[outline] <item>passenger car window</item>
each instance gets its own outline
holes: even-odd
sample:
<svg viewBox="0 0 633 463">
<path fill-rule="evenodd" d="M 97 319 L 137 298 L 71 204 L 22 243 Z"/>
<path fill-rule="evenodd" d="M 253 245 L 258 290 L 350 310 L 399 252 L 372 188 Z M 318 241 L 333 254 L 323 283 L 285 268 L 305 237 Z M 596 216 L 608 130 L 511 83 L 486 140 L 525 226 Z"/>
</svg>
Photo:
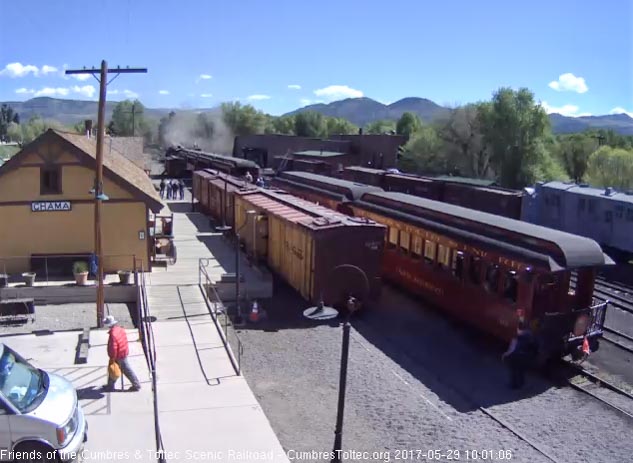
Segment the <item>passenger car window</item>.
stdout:
<svg viewBox="0 0 633 463">
<path fill-rule="evenodd" d="M 581 212 L 585 210 L 586 206 L 586 199 L 584 198 L 579 198 L 578 203 L 578 211 Z"/>
<path fill-rule="evenodd" d="M 488 291 L 493 292 L 498 292 L 499 269 L 498 265 L 494 264 L 490 264 L 486 270 L 486 275 L 485 286 Z"/>
<path fill-rule="evenodd" d="M 624 208 L 624 206 L 620 205 L 616 205 L 615 210 L 615 216 L 620 219 L 623 218 Z"/>
<path fill-rule="evenodd" d="M 450 264 L 450 248 L 447 247 L 443 245 L 439 244 L 438 247 L 438 253 L 437 260 L 439 265 L 444 268 L 449 268 Z"/>
<path fill-rule="evenodd" d="M 629 208 L 627 208 L 627 213 L 626 220 L 629 221 L 633 221 L 633 209 Z"/>
<path fill-rule="evenodd" d="M 400 236 L 399 240 L 400 248 L 403 252 L 408 253 L 410 246 L 410 236 L 408 232 L 404 231 L 400 231 Z"/>
<path fill-rule="evenodd" d="M 605 211 L 605 220 L 607 223 L 611 223 L 613 220 L 613 212 L 611 211 Z"/>
<path fill-rule="evenodd" d="M 452 268 L 452 272 L 454 276 L 460 279 L 462 278 L 463 272 L 464 256 L 463 252 L 459 251 L 453 251 Z"/>
<path fill-rule="evenodd" d="M 509 271 L 505 273 L 504 284 L 504 288 L 503 293 L 505 298 L 513 302 L 517 302 L 518 290 L 518 282 L 517 273 L 514 271 Z"/>
<path fill-rule="evenodd" d="M 428 241 L 425 241 L 424 252 L 424 257 L 426 262 L 430 264 L 434 262 L 436 257 L 436 252 L 437 246 L 435 242 L 426 240 Z"/>
<path fill-rule="evenodd" d="M 469 273 L 470 281 L 474 284 L 480 284 L 481 280 L 481 259 L 474 256 L 470 258 Z"/>
<path fill-rule="evenodd" d="M 413 235 L 411 241 L 411 254 L 414 259 L 420 259 L 422 255 L 422 245 L 423 241 L 421 237 Z"/>
<path fill-rule="evenodd" d="M 391 227 L 389 228 L 388 241 L 388 248 L 393 248 L 397 247 L 398 243 L 398 231 L 395 227 Z"/>
</svg>

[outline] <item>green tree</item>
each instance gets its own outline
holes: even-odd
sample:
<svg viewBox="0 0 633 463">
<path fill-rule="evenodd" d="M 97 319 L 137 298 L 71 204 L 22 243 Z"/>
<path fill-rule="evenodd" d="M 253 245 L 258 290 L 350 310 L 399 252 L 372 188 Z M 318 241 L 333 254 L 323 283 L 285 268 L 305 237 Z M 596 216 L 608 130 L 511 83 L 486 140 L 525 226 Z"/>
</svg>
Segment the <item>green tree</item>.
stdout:
<svg viewBox="0 0 633 463">
<path fill-rule="evenodd" d="M 398 167 L 405 172 L 420 174 L 442 174 L 448 172 L 448 161 L 442 149 L 443 142 L 438 135 L 436 130 L 430 126 L 424 126 L 417 131 L 405 145 L 402 150 L 402 155 L 398 163 Z"/>
<path fill-rule="evenodd" d="M 465 106 L 452 109 L 446 118 L 438 122 L 438 134 L 444 143 L 443 150 L 450 163 L 460 175 L 477 178 L 494 178 L 494 172 L 492 168 L 490 151 L 484 141 L 479 116 L 479 105 L 471 104 Z"/>
<path fill-rule="evenodd" d="M 411 137 L 413 133 L 417 132 L 422 127 L 422 123 L 420 119 L 416 114 L 409 112 L 404 112 L 400 118 L 397 122 L 396 126 L 396 130 L 397 134 L 406 136 L 407 137 Z"/>
<path fill-rule="evenodd" d="M 285 134 L 290 135 L 294 135 L 295 125 L 295 118 L 292 116 L 284 116 L 280 117 L 275 117 L 272 122 L 273 132 L 271 133 Z"/>
<path fill-rule="evenodd" d="M 20 120 L 18 115 L 11 107 L 6 104 L 2 104 L 0 107 L 0 140 L 4 140 L 6 137 L 9 124 L 14 123 L 19 124 Z"/>
<path fill-rule="evenodd" d="M 114 108 L 111 121 L 108 125 L 109 132 L 113 135 L 120 136 L 143 136 L 147 131 L 148 125 L 144 117 L 144 105 L 138 100 L 125 100 L 118 103 Z"/>
<path fill-rule="evenodd" d="M 391 120 L 379 120 L 370 123 L 366 126 L 364 132 L 368 134 L 383 134 L 387 133 L 396 132 L 396 122 Z"/>
<path fill-rule="evenodd" d="M 326 117 L 327 136 L 341 134 L 354 134 L 358 133 L 358 127 L 346 119 L 340 118 L 328 117 L 327 119 Z"/>
<path fill-rule="evenodd" d="M 543 160 L 545 139 L 550 136 L 550 129 L 548 116 L 540 105 L 535 104 L 533 94 L 527 89 L 523 88 L 516 91 L 509 88 L 501 88 L 494 94 L 491 102 L 479 105 L 479 115 L 484 142 L 490 149 L 492 167 L 499 177 L 501 185 L 510 188 L 521 188 L 534 182 L 537 177 L 539 163 Z"/>
<path fill-rule="evenodd" d="M 9 141 L 18 142 L 22 142 L 22 130 L 21 125 L 14 122 L 12 122 L 7 126 L 6 137 L 7 137 Z"/>
<path fill-rule="evenodd" d="M 252 105 L 242 105 L 238 102 L 232 102 L 230 103 L 223 103 L 221 106 L 222 115 L 225 122 L 235 136 L 251 135 L 264 133 L 266 118 L 264 113 L 255 109 Z"/>
<path fill-rule="evenodd" d="M 590 156 L 587 171 L 587 177 L 592 185 L 600 187 L 613 187 L 620 190 L 631 190 L 633 187 L 633 150 L 627 150 L 620 148 L 614 148 L 607 146 L 602 146 Z"/>
<path fill-rule="evenodd" d="M 613 130 L 611 129 L 590 129 L 584 132 L 584 134 L 596 140 L 601 145 L 617 148 L 629 149 L 633 148 L 633 137 L 621 135 Z"/>
<path fill-rule="evenodd" d="M 294 131 L 297 136 L 320 138 L 327 136 L 327 123 L 324 116 L 320 113 L 313 111 L 307 111 L 296 114 L 294 117 L 295 119 L 295 126 Z"/>
<path fill-rule="evenodd" d="M 586 134 L 561 135 L 558 140 L 557 151 L 561 163 L 569 177 L 577 183 L 581 183 L 586 172 L 590 155 L 598 148 L 597 140 Z"/>
</svg>

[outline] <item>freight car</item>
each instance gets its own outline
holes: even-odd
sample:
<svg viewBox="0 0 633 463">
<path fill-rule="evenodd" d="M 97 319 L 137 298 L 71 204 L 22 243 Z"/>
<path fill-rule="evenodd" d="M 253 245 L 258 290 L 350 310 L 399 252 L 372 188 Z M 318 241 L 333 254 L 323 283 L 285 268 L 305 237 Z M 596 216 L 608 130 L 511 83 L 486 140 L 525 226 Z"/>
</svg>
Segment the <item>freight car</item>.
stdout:
<svg viewBox="0 0 633 463">
<path fill-rule="evenodd" d="M 180 177 L 187 176 L 189 172 L 209 168 L 225 172 L 238 177 L 244 176 L 248 171 L 255 179 L 259 176 L 261 172 L 260 166 L 252 161 L 214 153 L 210 153 L 194 149 L 187 149 L 180 146 L 168 148 L 165 154 L 165 171 L 167 176 L 172 177 Z"/>
<path fill-rule="evenodd" d="M 351 215 L 351 211 L 345 208 L 345 203 L 350 201 L 359 199 L 365 193 L 373 191 L 383 191 L 381 188 L 348 181 L 305 172 L 289 171 L 291 172 L 284 172 L 270 180 L 271 185 L 282 189 L 294 195 L 312 202 L 324 205 L 334 210 Z"/>
<path fill-rule="evenodd" d="M 523 192 L 494 186 L 494 181 L 447 176 L 431 177 L 400 173 L 354 166 L 346 168 L 343 175 L 345 179 L 381 187 L 386 191 L 400 192 L 470 208 L 515 219 L 521 218 Z"/>
<path fill-rule="evenodd" d="M 593 188 L 585 184 L 555 182 L 537 184 L 534 189 L 529 189 L 523 203 L 522 220 L 591 238 L 598 242 L 619 262 L 627 262 L 633 258 L 633 194 L 629 192 L 618 192 L 610 188 L 603 189 Z"/>
<path fill-rule="evenodd" d="M 593 289 L 596 268 L 613 263 L 593 240 L 515 220 L 400 193 L 386 192 L 371 192 L 351 204 L 355 216 L 368 218 L 388 226 L 383 268 L 384 277 L 425 298 L 438 307 L 498 338 L 507 341 L 514 336 L 517 322 L 521 317 L 531 325 L 539 341 L 540 352 L 543 359 L 563 356 L 567 354 L 577 355 L 584 339 L 588 339 L 592 351 L 597 350 L 606 312 L 606 304 L 594 304 Z M 570 290 L 570 277 L 573 270 L 578 272 L 576 291 Z"/>
<path fill-rule="evenodd" d="M 248 253 L 256 260 L 263 261 L 310 302 L 317 303 L 322 300 L 342 308 L 349 295 L 353 295 L 368 306 L 379 298 L 381 286 L 381 262 L 384 243 L 385 227 L 369 219 L 353 218 L 313 204 L 285 193 L 271 190 L 258 189 L 254 191 L 235 191 L 235 219 L 237 230 Z M 362 274 L 347 267 L 338 267 L 343 264 L 355 266 L 363 271 L 367 279 Z"/>
<path fill-rule="evenodd" d="M 247 183 L 243 178 L 238 178 L 216 170 L 209 169 L 205 169 L 200 171 L 194 171 L 192 179 L 192 191 L 194 199 L 198 201 L 201 211 L 211 216 L 218 222 L 232 227 L 234 219 L 234 196 L 236 191 L 251 190 L 256 189 L 255 185 Z"/>
</svg>

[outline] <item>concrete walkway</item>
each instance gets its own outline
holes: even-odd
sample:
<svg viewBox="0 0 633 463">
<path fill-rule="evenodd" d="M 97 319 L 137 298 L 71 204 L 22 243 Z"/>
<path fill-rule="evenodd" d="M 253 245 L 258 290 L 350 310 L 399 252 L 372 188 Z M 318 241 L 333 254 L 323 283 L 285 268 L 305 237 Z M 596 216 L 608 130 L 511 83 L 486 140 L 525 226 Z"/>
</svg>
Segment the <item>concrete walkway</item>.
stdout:
<svg viewBox="0 0 633 463">
<path fill-rule="evenodd" d="M 212 253 L 201 235 L 213 234 L 204 215 L 187 213 L 189 202 L 183 202 L 173 202 L 175 240 L 178 251 L 178 260 L 174 266 L 155 270 L 147 279 L 148 301 L 152 316 L 157 319 L 153 324 L 157 355 L 157 382 L 159 419 L 166 461 L 177 462 L 192 460 L 233 461 L 263 461 L 288 462 L 287 458 L 264 413 L 244 378 L 236 375 L 198 285 L 198 258 L 210 258 L 209 271 L 217 278 L 228 269 L 215 258 L 218 253 L 230 254 L 227 243 L 217 237 L 214 245 L 218 251 Z M 256 285 L 257 274 L 253 272 L 245 277 Z"/>
</svg>

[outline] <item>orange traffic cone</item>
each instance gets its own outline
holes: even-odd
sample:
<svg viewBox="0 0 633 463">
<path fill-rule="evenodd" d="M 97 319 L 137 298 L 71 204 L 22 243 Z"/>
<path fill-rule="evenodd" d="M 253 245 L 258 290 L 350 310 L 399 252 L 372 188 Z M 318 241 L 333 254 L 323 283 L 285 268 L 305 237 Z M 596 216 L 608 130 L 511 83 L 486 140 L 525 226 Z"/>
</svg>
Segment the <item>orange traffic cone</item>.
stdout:
<svg viewBox="0 0 633 463">
<path fill-rule="evenodd" d="M 255 300 L 253 303 L 251 311 L 249 315 L 249 321 L 250 321 L 254 323 L 259 321 L 259 313 L 258 304 Z"/>
<path fill-rule="evenodd" d="M 583 341 L 582 348 L 582 350 L 585 355 L 589 355 L 590 353 L 590 348 L 589 343 L 587 337 L 585 337 Z"/>
</svg>

